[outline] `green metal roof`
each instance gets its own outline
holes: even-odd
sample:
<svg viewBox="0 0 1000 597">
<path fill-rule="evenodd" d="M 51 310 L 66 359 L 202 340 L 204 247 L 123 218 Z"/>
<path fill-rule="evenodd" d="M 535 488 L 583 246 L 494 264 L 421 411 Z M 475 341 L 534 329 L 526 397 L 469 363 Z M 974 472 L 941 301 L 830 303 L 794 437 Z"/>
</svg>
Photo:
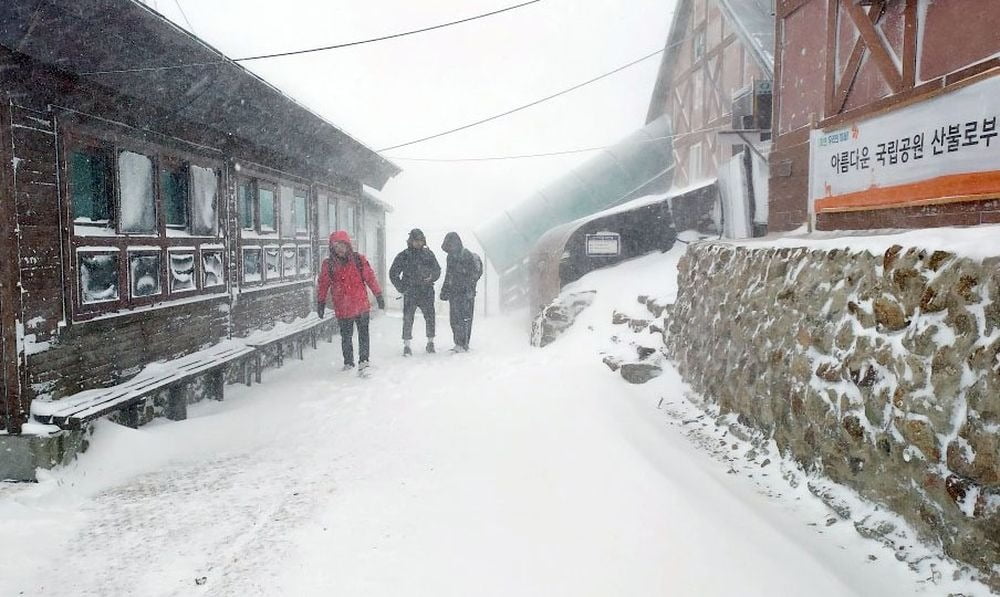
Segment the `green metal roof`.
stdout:
<svg viewBox="0 0 1000 597">
<path fill-rule="evenodd" d="M 673 170 L 672 143 L 672 127 L 668 116 L 663 116 L 597 155 L 518 204 L 511 207 L 474 232 L 489 259 L 500 274 L 522 262 L 541 236 L 553 228 L 648 193 L 652 189 L 666 190 L 670 186 Z"/>
</svg>

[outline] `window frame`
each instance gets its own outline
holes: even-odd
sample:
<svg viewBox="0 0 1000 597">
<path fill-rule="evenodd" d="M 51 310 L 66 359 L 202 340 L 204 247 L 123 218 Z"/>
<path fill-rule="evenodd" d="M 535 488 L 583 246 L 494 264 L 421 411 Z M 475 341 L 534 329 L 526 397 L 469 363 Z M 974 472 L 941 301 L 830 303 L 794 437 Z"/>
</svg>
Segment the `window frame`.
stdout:
<svg viewBox="0 0 1000 597">
<path fill-rule="evenodd" d="M 226 168 L 221 156 L 210 156 L 166 144 L 156 143 L 143 139 L 139 131 L 121 132 L 114 130 L 96 129 L 70 121 L 59 136 L 59 161 L 62 180 L 59 191 L 64 199 L 61 207 L 63 216 L 69 224 L 62 233 L 70 258 L 67 280 L 71 319 L 80 322 L 103 316 L 124 315 L 135 310 L 199 296 L 211 298 L 228 292 L 230 281 L 227 275 L 222 285 L 203 287 L 200 266 L 200 246 L 226 246 Z M 73 152 L 80 150 L 102 151 L 110 158 L 109 221 L 101 224 L 78 223 L 74 218 L 73 183 L 70 173 Z M 135 152 L 150 157 L 153 170 L 153 204 L 155 224 L 153 232 L 122 232 L 119 157 L 121 151 Z M 80 265 L 80 255 L 95 252 L 117 252 L 118 299 L 84 304 Z M 213 170 L 216 175 L 217 187 L 214 209 L 216 220 L 215 235 L 195 234 L 193 230 L 191 164 Z M 183 229 L 166 225 L 166 198 L 162 180 L 167 168 L 183 165 L 187 184 L 187 224 Z M 137 253 L 160 253 L 159 294 L 141 297 L 132 297 L 130 257 Z M 170 292 L 169 251 L 182 246 L 195 247 L 195 288 L 178 294 Z"/>
<path fill-rule="evenodd" d="M 284 284 L 312 282 L 314 266 L 311 262 L 303 269 L 299 256 L 303 248 L 307 249 L 310 261 L 315 251 L 313 245 L 316 232 L 311 211 L 316 198 L 311 185 L 304 179 L 265 168 L 249 168 L 242 165 L 237 182 L 237 199 L 238 209 L 243 208 L 239 195 L 242 184 L 252 189 L 250 204 L 256 215 L 253 228 L 245 228 L 240 215 L 237 253 L 240 260 L 237 284 L 241 292 L 245 290 L 264 289 Z M 273 192 L 275 226 L 273 231 L 261 226 L 260 188 Z M 259 251 L 261 268 L 260 279 L 246 280 L 244 253 L 248 251 Z M 268 275 L 268 251 L 278 251 L 277 273 Z M 297 215 L 301 198 L 305 198 L 305 229 L 297 228 Z M 291 203 L 286 206 L 283 189 L 291 189 L 287 196 Z M 294 256 L 294 260 L 289 265 L 286 253 L 289 249 Z"/>
</svg>

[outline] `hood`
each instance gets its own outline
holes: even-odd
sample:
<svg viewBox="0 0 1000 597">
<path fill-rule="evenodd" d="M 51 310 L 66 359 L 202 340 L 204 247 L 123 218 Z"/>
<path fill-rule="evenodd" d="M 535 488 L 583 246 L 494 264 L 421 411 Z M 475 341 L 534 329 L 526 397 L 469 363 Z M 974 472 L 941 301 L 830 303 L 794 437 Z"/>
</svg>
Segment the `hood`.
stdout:
<svg viewBox="0 0 1000 597">
<path fill-rule="evenodd" d="M 353 251 L 353 244 L 351 239 L 349 235 L 346 231 L 342 230 L 338 230 L 330 234 L 329 239 L 329 246 L 332 247 L 335 242 L 341 242 L 346 243 Z"/>
<path fill-rule="evenodd" d="M 460 237 L 456 232 L 450 232 L 445 235 L 442 245 L 442 249 L 447 253 L 457 252 L 462 250 L 464 246 Z"/>
</svg>

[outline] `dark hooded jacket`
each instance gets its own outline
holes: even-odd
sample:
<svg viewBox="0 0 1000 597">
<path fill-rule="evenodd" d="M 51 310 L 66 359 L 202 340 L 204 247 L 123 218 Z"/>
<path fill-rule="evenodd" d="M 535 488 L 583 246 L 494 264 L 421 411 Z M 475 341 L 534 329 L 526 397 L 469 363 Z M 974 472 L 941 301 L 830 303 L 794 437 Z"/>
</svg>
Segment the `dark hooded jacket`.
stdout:
<svg viewBox="0 0 1000 597">
<path fill-rule="evenodd" d="M 441 268 L 433 252 L 426 245 L 418 250 L 409 245 L 395 257 L 389 271 L 389 279 L 393 286 L 403 295 L 419 296 L 424 295 L 432 297 L 434 293 L 433 285 L 440 278 Z M 415 229 L 410 236 L 410 240 L 417 238 L 424 240 L 423 235 L 420 231 Z"/>
<path fill-rule="evenodd" d="M 475 296 L 477 283 L 483 272 L 482 260 L 474 253 L 465 248 L 458 234 L 450 231 L 445 237 L 441 248 L 448 254 L 446 263 L 447 267 L 445 279 L 441 291 L 441 300 L 449 300 L 453 298 Z"/>
</svg>

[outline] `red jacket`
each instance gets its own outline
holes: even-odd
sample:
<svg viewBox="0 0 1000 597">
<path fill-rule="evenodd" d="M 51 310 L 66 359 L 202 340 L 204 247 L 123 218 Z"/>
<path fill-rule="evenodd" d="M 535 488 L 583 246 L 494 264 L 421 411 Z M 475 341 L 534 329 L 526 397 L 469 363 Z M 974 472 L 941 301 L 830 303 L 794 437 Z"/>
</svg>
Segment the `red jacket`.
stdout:
<svg viewBox="0 0 1000 597">
<path fill-rule="evenodd" d="M 332 304 L 337 319 L 350 319 L 369 312 L 371 308 L 367 293 L 366 286 L 377 296 L 382 293 L 374 272 L 366 258 L 352 249 L 343 260 L 333 257 L 325 258 L 321 266 L 317 284 L 317 302 L 326 302 L 332 290 Z M 350 244 L 350 237 L 341 231 L 331 235 L 331 241 L 341 241 Z"/>
</svg>

